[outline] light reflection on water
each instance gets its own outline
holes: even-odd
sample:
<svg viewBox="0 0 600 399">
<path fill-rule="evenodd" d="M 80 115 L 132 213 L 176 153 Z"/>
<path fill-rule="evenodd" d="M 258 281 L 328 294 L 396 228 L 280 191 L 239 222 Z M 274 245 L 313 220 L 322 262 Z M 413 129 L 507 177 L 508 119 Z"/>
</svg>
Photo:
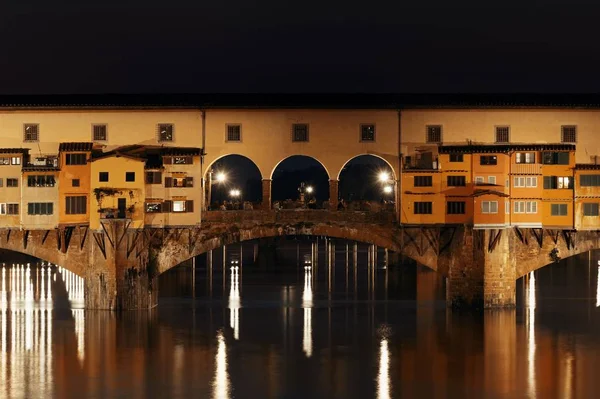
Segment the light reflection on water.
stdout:
<svg viewBox="0 0 600 399">
<path fill-rule="evenodd" d="M 126 312 L 120 316 L 107 312 L 84 311 L 83 280 L 76 275 L 55 266 L 16 265 L 3 267 L 0 296 L 0 397 L 138 397 L 289 398 L 504 397 L 593 397 L 600 387 L 596 373 L 600 331 L 600 271 L 574 259 L 529 274 L 518 285 L 520 308 L 513 310 L 474 315 L 447 311 L 438 293 L 443 292 L 443 282 L 411 266 L 403 269 L 375 269 L 376 284 L 369 283 L 366 263 L 360 263 L 355 275 L 353 265 L 344 265 L 345 256 L 339 256 L 338 273 L 331 273 L 333 292 L 329 292 L 329 268 L 291 267 L 285 272 L 254 271 L 245 264 L 243 276 L 237 268 L 214 272 L 216 290 L 209 291 L 208 270 L 197 270 L 196 307 L 190 297 L 162 296 L 159 308 L 151 312 Z M 190 269 L 181 268 L 161 280 L 161 289 L 184 292 L 190 284 Z M 384 290 L 394 299 L 385 301 Z"/>
</svg>

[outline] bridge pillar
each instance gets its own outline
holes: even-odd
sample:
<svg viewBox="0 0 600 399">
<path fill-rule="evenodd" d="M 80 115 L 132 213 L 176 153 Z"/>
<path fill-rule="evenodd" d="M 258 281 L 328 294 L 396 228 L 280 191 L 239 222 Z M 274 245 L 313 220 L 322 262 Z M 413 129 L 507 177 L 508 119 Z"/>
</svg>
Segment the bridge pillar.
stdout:
<svg viewBox="0 0 600 399">
<path fill-rule="evenodd" d="M 338 201 L 339 197 L 339 181 L 336 179 L 333 179 L 329 180 L 329 196 L 330 210 L 335 211 L 337 210 Z"/>
<path fill-rule="evenodd" d="M 454 241 L 453 247 L 448 253 L 448 275 L 447 302 L 450 307 L 476 307 L 493 308 L 514 307 L 516 303 L 516 239 L 512 230 L 474 230 L 470 227 L 464 227 L 461 231 L 463 238 Z"/>
<path fill-rule="evenodd" d="M 149 249 L 143 245 L 143 240 L 138 236 L 144 232 L 128 229 L 128 220 L 103 220 L 103 233 L 97 232 L 91 232 L 94 241 L 90 247 L 89 260 L 88 266 L 85 271 L 85 309 L 122 310 L 147 309 L 157 306 L 158 294 L 158 283 L 156 279 L 157 271 L 156 260 Z"/>
<path fill-rule="evenodd" d="M 262 182 L 262 209 L 265 210 L 270 210 L 271 208 L 272 197 L 271 193 L 272 181 L 271 179 L 263 179 Z"/>
</svg>

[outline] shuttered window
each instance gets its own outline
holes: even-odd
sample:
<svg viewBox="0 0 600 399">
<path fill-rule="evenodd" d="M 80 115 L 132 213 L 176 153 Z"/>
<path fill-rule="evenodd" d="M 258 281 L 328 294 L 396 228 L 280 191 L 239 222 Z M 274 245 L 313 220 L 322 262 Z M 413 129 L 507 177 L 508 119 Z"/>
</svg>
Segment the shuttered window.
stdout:
<svg viewBox="0 0 600 399">
<path fill-rule="evenodd" d="M 447 185 L 450 186 L 466 186 L 466 177 L 464 176 L 447 176 Z"/>
<path fill-rule="evenodd" d="M 432 202 L 415 202 L 414 205 L 414 214 L 432 214 Z"/>
<path fill-rule="evenodd" d="M 583 203 L 583 215 L 586 216 L 600 216 L 599 209 L 599 204 L 597 203 Z"/>
<path fill-rule="evenodd" d="M 87 210 L 87 196 L 66 196 L 66 214 L 70 215 L 77 214 L 86 214 Z"/>
<path fill-rule="evenodd" d="M 465 214 L 465 204 L 467 204 L 463 201 L 450 201 L 448 202 L 447 203 L 447 214 Z"/>
<path fill-rule="evenodd" d="M 161 184 L 162 182 L 162 173 L 157 171 L 149 171 L 151 172 L 146 172 L 146 184 Z"/>
<path fill-rule="evenodd" d="M 432 176 L 414 176 L 414 187 L 431 187 L 432 185 Z"/>
<path fill-rule="evenodd" d="M 52 215 L 53 213 L 53 203 L 49 202 L 47 203 L 28 203 L 28 214 L 31 215 Z"/>
<path fill-rule="evenodd" d="M 551 204 L 551 215 L 554 216 L 567 216 L 568 212 L 567 204 Z"/>
</svg>

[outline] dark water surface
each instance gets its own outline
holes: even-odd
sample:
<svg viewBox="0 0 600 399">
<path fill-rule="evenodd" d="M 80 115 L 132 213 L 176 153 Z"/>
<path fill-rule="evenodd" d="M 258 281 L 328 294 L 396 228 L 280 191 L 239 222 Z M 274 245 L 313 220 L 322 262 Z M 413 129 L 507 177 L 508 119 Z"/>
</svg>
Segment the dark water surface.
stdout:
<svg viewBox="0 0 600 399">
<path fill-rule="evenodd" d="M 83 280 L 59 267 L 9 266 L 11 259 L 0 259 L 8 265 L 1 270 L 0 301 L 0 398 L 180 398 L 185 397 L 212 398 L 589 398 L 600 396 L 600 278 L 596 254 L 587 254 L 547 267 L 518 282 L 518 310 L 477 313 L 448 311 L 443 301 L 445 286 L 437 274 L 411 266 L 387 269 L 381 259 L 371 272 L 363 249 L 356 269 L 343 251 L 337 252 L 335 269 L 329 270 L 323 253 L 319 265 L 308 269 L 294 261 L 284 261 L 288 266 L 256 268 L 248 263 L 232 270 L 229 258 L 223 275 L 222 261 L 215 256 L 212 273 L 198 261 L 193 288 L 191 268 L 182 266 L 160 277 L 160 307 L 151 311 L 121 313 L 83 310 Z"/>
</svg>

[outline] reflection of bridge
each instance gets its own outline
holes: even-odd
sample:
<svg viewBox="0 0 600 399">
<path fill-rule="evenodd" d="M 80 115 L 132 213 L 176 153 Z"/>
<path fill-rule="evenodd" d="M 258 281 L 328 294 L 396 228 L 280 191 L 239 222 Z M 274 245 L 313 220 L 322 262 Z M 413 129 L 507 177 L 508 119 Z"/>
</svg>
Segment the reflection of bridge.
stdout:
<svg viewBox="0 0 600 399">
<path fill-rule="evenodd" d="M 86 279 L 86 308 L 130 309 L 154 306 L 157 300 L 156 276 L 193 257 L 225 245 L 262 238 L 295 235 L 324 236 L 373 244 L 404 255 L 448 277 L 448 302 L 453 305 L 514 306 L 516 279 L 557 259 L 567 257 L 599 247 L 598 233 L 534 229 L 475 230 L 461 225 L 425 226 L 398 225 L 392 212 L 364 212 L 312 210 L 269 211 L 223 211 L 205 212 L 202 226 L 132 229 L 127 219 L 104 220 L 100 231 L 91 231 L 84 227 L 69 227 L 52 231 L 1 230 L 0 247 L 34 256 L 62 266 Z"/>
</svg>

